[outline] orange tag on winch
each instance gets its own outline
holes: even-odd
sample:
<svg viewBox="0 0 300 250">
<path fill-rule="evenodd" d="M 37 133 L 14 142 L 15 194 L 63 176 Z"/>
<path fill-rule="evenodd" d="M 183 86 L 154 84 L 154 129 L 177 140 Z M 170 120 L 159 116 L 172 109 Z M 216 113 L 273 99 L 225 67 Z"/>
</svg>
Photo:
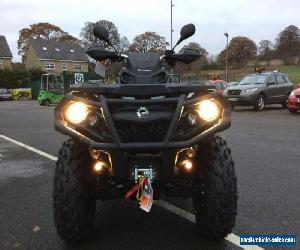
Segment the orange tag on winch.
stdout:
<svg viewBox="0 0 300 250">
<path fill-rule="evenodd" d="M 125 201 L 127 201 L 130 196 L 137 192 L 136 194 L 136 198 L 139 202 L 140 208 L 145 211 L 148 212 L 149 212 L 152 206 L 153 202 L 153 191 L 150 180 L 146 177 L 142 176 L 140 176 L 137 184 L 136 184 L 126 193 L 125 197 Z"/>
</svg>

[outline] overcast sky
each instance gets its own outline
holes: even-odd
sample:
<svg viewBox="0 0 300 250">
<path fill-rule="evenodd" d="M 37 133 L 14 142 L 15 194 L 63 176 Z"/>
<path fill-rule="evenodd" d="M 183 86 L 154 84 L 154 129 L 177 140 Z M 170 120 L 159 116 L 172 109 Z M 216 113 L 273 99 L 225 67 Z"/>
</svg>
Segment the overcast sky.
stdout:
<svg viewBox="0 0 300 250">
<path fill-rule="evenodd" d="M 82 1 L 76 0 L 38 0 L 34 1 L 28 0 L 0 0 L 0 34 L 6 36 L 15 60 L 19 62 L 20 58 L 17 54 L 17 47 L 18 31 L 34 23 L 43 22 L 48 22 L 56 25 L 74 36 L 78 37 L 81 29 L 86 21 L 95 21 L 105 19 L 114 22 L 121 35 L 126 35 L 130 41 L 138 34 L 148 31 L 154 31 L 170 40 L 170 0 L 103 0 L 86 0 Z M 178 39 L 181 26 L 192 21 L 196 26 L 196 34 L 185 43 L 193 41 L 198 43 L 212 55 L 218 54 L 225 46 L 226 40 L 223 32 L 228 32 L 230 37 L 239 36 L 246 36 L 252 39 L 257 43 L 263 39 L 274 40 L 278 33 L 291 23 L 300 27 L 300 0 L 211 0 L 172 0 L 175 5 L 173 9 L 173 18 L 174 40 Z"/>
</svg>

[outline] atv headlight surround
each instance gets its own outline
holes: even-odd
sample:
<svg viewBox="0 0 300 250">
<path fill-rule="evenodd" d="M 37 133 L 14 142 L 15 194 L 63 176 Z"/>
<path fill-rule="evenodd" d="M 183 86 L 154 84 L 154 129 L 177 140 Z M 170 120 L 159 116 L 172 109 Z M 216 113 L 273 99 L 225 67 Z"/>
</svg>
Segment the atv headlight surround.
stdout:
<svg viewBox="0 0 300 250">
<path fill-rule="evenodd" d="M 74 124 L 78 124 L 82 122 L 86 119 L 89 112 L 88 107 L 87 105 L 82 102 L 71 102 L 67 107 L 64 113 L 64 115 L 67 120 L 68 121 Z"/>
<path fill-rule="evenodd" d="M 216 120 L 220 117 L 221 111 L 221 110 L 218 104 L 213 100 L 202 100 L 204 101 L 200 101 L 197 106 L 197 110 L 196 110 L 198 114 L 201 119 L 207 122 L 212 122 Z"/>
</svg>

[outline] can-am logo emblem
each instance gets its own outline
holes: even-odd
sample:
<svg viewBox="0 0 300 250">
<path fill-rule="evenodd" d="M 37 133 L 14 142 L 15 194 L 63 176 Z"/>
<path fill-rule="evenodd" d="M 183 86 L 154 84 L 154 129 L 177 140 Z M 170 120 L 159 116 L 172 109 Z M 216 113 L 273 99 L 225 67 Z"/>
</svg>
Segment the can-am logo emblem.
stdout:
<svg viewBox="0 0 300 250">
<path fill-rule="evenodd" d="M 147 108 L 143 106 L 142 106 L 138 108 L 136 112 L 138 118 L 142 119 L 146 118 L 149 114 L 149 112 L 148 108 Z"/>
</svg>

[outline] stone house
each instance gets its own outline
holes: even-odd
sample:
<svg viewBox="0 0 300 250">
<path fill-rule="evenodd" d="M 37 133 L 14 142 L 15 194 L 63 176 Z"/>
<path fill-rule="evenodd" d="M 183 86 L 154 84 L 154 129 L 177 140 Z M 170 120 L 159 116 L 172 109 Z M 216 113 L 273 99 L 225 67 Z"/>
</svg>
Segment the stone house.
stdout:
<svg viewBox="0 0 300 250">
<path fill-rule="evenodd" d="M 76 43 L 66 42 L 60 42 L 52 40 L 39 39 L 31 39 L 27 50 L 25 54 L 24 61 L 26 69 L 32 69 L 37 68 L 47 72 L 60 73 L 64 72 L 64 71 L 72 73 L 75 72 L 88 72 L 88 66 L 89 60 L 82 47 Z"/>
<path fill-rule="evenodd" d="M 11 64 L 12 60 L 12 54 L 10 50 L 9 46 L 5 37 L 5 36 L 0 35 L 0 69 L 4 69 L 6 68 L 10 69 L 12 68 Z"/>
</svg>

